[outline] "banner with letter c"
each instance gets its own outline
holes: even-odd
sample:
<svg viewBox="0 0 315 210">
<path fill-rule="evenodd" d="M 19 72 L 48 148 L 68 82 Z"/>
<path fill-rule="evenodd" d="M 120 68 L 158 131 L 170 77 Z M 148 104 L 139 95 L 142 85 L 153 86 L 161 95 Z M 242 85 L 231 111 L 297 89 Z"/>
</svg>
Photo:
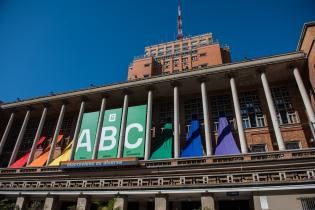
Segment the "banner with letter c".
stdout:
<svg viewBox="0 0 315 210">
<path fill-rule="evenodd" d="M 128 112 L 125 131 L 124 148 L 123 157 L 144 157 L 145 134 L 146 128 L 146 123 L 147 105 L 139 105 L 141 106 L 136 106 L 128 107 Z"/>
</svg>

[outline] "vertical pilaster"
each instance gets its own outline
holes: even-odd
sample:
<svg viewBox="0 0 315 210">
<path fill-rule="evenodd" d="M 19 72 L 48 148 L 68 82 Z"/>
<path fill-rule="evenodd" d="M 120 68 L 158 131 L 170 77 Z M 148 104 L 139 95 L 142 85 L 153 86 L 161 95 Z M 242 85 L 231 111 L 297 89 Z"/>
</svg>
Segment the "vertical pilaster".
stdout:
<svg viewBox="0 0 315 210">
<path fill-rule="evenodd" d="M 125 136 L 126 123 L 127 117 L 128 107 L 128 103 L 129 97 L 127 93 L 124 96 L 123 110 L 122 117 L 121 126 L 119 142 L 118 153 L 117 157 L 120 158 L 122 157 L 123 153 L 124 142 Z"/>
<path fill-rule="evenodd" d="M 54 154 L 56 146 L 57 139 L 60 132 L 60 128 L 61 128 L 65 111 L 66 105 L 67 104 L 63 103 L 61 108 L 58 119 L 56 127 L 54 133 L 53 138 L 51 143 L 51 147 L 49 153 L 48 159 L 46 165 L 47 166 L 51 163 L 54 157 Z"/>
<path fill-rule="evenodd" d="M 213 194 L 209 193 L 203 193 L 201 196 L 201 209 L 204 210 L 215 210 L 215 204 Z"/>
<path fill-rule="evenodd" d="M 91 200 L 89 196 L 79 196 L 77 200 L 77 205 L 76 210 L 90 210 L 90 200 Z"/>
<path fill-rule="evenodd" d="M 27 164 L 28 166 L 33 160 L 34 156 L 37 146 L 38 141 L 39 141 L 45 121 L 47 113 L 47 107 L 45 106 L 43 110 L 39 124 L 36 132 L 34 140 L 32 146 L 30 154 L 28 159 Z"/>
<path fill-rule="evenodd" d="M 180 141 L 179 124 L 180 124 L 179 119 L 179 92 L 177 84 L 176 86 L 175 84 L 173 88 L 174 94 L 174 158 L 179 158 L 180 148 Z"/>
<path fill-rule="evenodd" d="M 1 155 L 5 144 L 9 133 L 12 126 L 14 120 L 15 114 L 13 111 L 11 114 L 8 122 L 3 135 L 1 139 L 0 146 L 0 155 Z"/>
<path fill-rule="evenodd" d="M 230 79 L 230 83 L 232 94 L 233 102 L 237 124 L 238 132 L 240 143 L 242 153 L 244 154 L 248 152 L 245 136 L 244 129 L 243 129 L 241 113 L 240 108 L 238 95 L 236 85 L 235 80 L 233 76 L 231 76 Z"/>
<path fill-rule="evenodd" d="M 168 207 L 168 196 L 164 194 L 158 194 L 157 196 L 156 194 L 155 201 L 155 210 L 166 210 L 170 209 Z"/>
<path fill-rule="evenodd" d="M 128 202 L 128 197 L 124 195 L 120 195 L 115 198 L 114 209 L 121 210 L 127 210 Z"/>
<path fill-rule="evenodd" d="M 77 144 L 80 131 L 81 124 L 83 115 L 84 114 L 85 104 L 86 103 L 85 100 L 82 100 L 81 103 L 76 125 L 73 139 L 73 142 L 70 155 L 70 160 L 73 160 L 74 158 L 75 151 Z"/>
<path fill-rule="evenodd" d="M 58 196 L 54 196 L 48 195 L 45 199 L 44 207 L 43 210 L 59 210 L 60 203 L 59 202 L 59 198 Z"/>
<path fill-rule="evenodd" d="M 23 123 L 21 128 L 17 139 L 16 142 L 14 149 L 9 162 L 9 166 L 14 163 L 14 162 L 16 159 L 18 152 L 19 149 L 22 142 L 27 125 L 30 117 L 30 110 L 31 109 L 27 110 Z"/>
<path fill-rule="evenodd" d="M 279 150 L 285 150 L 285 147 L 283 139 L 281 134 L 280 127 L 277 117 L 273 101 L 269 85 L 267 80 L 266 75 L 264 71 L 262 71 L 261 74 L 261 78 L 263 87 L 267 102 L 273 126 Z"/>
<path fill-rule="evenodd" d="M 151 152 L 151 136 L 152 118 L 152 105 L 153 95 L 152 90 L 148 90 L 148 94 L 147 109 L 146 127 L 146 134 L 145 149 L 145 153 L 144 160 L 148 160 L 150 158 Z"/>
<path fill-rule="evenodd" d="M 211 133 L 209 117 L 208 101 L 208 97 L 206 87 L 205 81 L 202 81 L 201 84 L 202 102 L 203 110 L 204 126 L 205 136 L 206 150 L 206 154 L 207 156 L 211 156 L 212 154 L 212 146 L 210 134 Z"/>
<path fill-rule="evenodd" d="M 295 67 L 294 69 L 293 67 L 293 72 L 296 82 L 298 86 L 299 91 L 301 95 L 303 103 L 305 107 L 308 118 L 310 120 L 313 127 L 314 129 L 315 118 L 314 111 L 313 111 L 311 103 L 308 95 L 304 84 L 300 74 L 299 69 Z"/>
<path fill-rule="evenodd" d="M 93 151 L 92 159 L 97 159 L 98 151 L 101 135 L 103 124 L 104 116 L 106 105 L 106 97 L 103 97 L 102 99 L 101 106 L 100 110 L 98 123 L 97 127 L 96 138 Z"/>
<path fill-rule="evenodd" d="M 21 196 L 17 197 L 17 198 L 15 206 L 14 210 L 15 209 L 21 210 L 25 210 L 27 209 L 27 205 L 29 200 L 28 197 L 24 196 L 19 195 Z"/>
</svg>

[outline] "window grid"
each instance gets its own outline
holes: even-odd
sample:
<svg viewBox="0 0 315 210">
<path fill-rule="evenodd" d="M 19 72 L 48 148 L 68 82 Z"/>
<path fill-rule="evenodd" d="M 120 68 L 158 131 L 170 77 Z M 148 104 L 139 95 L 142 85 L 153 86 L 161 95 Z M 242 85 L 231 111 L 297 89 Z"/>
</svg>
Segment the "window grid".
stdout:
<svg viewBox="0 0 315 210">
<path fill-rule="evenodd" d="M 163 125 L 168 122 L 168 120 L 172 120 L 170 121 L 173 122 L 173 103 L 169 102 L 171 103 L 164 103 L 160 105 L 160 123 L 163 128 Z"/>
<path fill-rule="evenodd" d="M 34 121 L 29 121 L 31 122 L 28 122 L 23 138 L 22 145 L 21 143 L 20 150 L 23 151 L 24 151 L 32 147 L 32 146 L 35 136 L 38 125 L 38 122 Z"/>
<path fill-rule="evenodd" d="M 315 210 L 315 199 L 314 197 L 310 197 L 308 198 L 300 198 L 302 207 L 303 210 Z"/>
<path fill-rule="evenodd" d="M 242 92 L 239 97 L 241 113 L 243 121 L 243 127 L 245 128 L 260 127 L 264 127 L 265 125 L 264 115 L 263 115 L 260 101 L 258 95 L 257 91 L 248 91 L 246 92 Z"/>
<path fill-rule="evenodd" d="M 216 132 L 218 128 L 218 123 L 219 117 L 224 116 L 226 117 L 232 126 L 230 127 L 235 128 L 234 123 L 232 106 L 231 101 L 231 97 L 228 95 L 222 95 L 218 96 L 212 96 L 210 100 L 211 104 L 211 108 L 212 118 L 214 124 L 213 127 Z"/>
<path fill-rule="evenodd" d="M 271 89 L 273 100 L 277 114 L 278 120 L 281 125 L 284 124 L 290 124 L 299 123 L 300 121 L 298 115 L 298 114 L 293 108 L 292 100 L 286 87 L 274 87 L 276 88 L 271 88 Z"/>
<path fill-rule="evenodd" d="M 203 115 L 202 102 L 201 98 L 198 98 L 194 99 L 186 100 L 184 103 L 185 122 L 185 125 L 189 125 L 194 116 L 201 122 L 199 123 L 203 123 Z"/>
</svg>

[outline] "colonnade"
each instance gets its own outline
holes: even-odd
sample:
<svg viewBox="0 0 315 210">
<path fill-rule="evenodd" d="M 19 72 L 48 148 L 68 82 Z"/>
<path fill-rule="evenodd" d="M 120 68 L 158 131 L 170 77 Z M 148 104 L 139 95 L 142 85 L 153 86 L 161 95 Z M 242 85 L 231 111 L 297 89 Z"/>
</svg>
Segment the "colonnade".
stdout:
<svg viewBox="0 0 315 210">
<path fill-rule="evenodd" d="M 155 194 L 154 199 L 154 210 L 169 210 L 169 194 Z M 47 195 L 44 202 L 44 210 L 56 210 L 60 209 L 61 203 L 59 196 L 55 195 Z M 214 197 L 212 193 L 201 193 L 200 196 L 201 209 L 215 209 L 215 201 Z M 77 197 L 76 206 L 76 210 L 89 210 L 91 206 L 91 196 L 87 195 L 80 195 Z M 127 210 L 128 206 L 128 195 L 115 195 L 114 209 Z M 25 195 L 20 195 L 16 201 L 16 207 L 22 210 L 25 209 L 29 201 L 31 200 L 29 196 Z M 147 203 L 144 199 L 139 202 L 139 210 L 147 210 Z M 180 202 L 175 202 L 176 206 L 175 209 L 181 209 Z"/>
<path fill-rule="evenodd" d="M 269 85 L 265 71 L 261 71 L 259 72 L 269 111 L 272 123 L 272 127 L 275 134 L 279 150 L 285 150 L 285 147 L 278 120 Z M 236 82 L 234 76 L 230 74 L 229 78 L 237 126 L 237 130 L 240 142 L 241 152 L 244 154 L 248 152 L 244 129 L 242 125 L 242 120 Z M 209 118 L 208 101 L 207 89 L 205 80 L 200 80 L 200 85 L 201 91 L 203 112 L 205 131 L 206 155 L 211 157 L 213 149 L 210 133 L 211 129 Z M 178 83 L 173 83 L 174 111 L 174 158 L 179 158 L 180 152 L 180 135 L 179 102 L 180 101 L 179 94 L 180 87 Z M 308 94 L 300 74 L 299 69 L 295 67 L 292 71 L 304 104 L 308 118 L 312 126 L 315 122 L 315 117 Z M 144 159 L 148 160 L 151 154 L 151 135 L 150 131 L 151 127 L 152 117 L 153 90 L 148 88 L 147 93 L 147 111 L 145 145 L 145 154 Z M 129 93 L 125 91 L 124 96 L 122 117 L 118 151 L 118 158 L 122 157 L 125 134 L 126 121 L 128 109 Z M 67 103 L 64 101 L 61 107 L 50 150 L 47 164 L 48 166 L 53 159 L 54 151 L 66 108 Z M 26 111 L 23 123 L 18 135 L 14 149 L 9 162 L 9 165 L 13 163 L 16 159 L 24 134 L 27 125 L 31 114 L 31 108 Z M 70 160 L 73 160 L 80 130 L 81 123 L 85 107 L 85 100 L 83 99 L 81 103 L 74 134 Z M 37 143 L 39 139 L 49 107 L 45 106 L 42 112 L 41 118 L 36 133 L 28 161 L 28 165 L 32 162 Z M 103 118 L 106 108 L 106 96 L 103 96 L 100 111 L 100 119 L 97 128 L 95 147 L 93 151 L 93 159 L 97 158 L 97 147 L 100 140 Z M 12 112 L 1 140 L 0 145 L 0 156 L 6 142 L 8 135 L 15 117 L 15 113 Z"/>
</svg>

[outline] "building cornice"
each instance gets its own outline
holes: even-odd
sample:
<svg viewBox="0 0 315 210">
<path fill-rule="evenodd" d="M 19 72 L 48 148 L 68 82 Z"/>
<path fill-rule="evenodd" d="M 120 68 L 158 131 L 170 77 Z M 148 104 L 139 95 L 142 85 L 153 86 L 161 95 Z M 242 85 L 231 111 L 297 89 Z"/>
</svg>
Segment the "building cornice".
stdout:
<svg viewBox="0 0 315 210">
<path fill-rule="evenodd" d="M 305 34 L 308 27 L 313 26 L 315 26 L 315 21 L 310 22 L 304 23 L 303 28 L 298 42 L 297 49 L 295 50 L 300 51 L 301 49 L 302 43 L 304 39 Z"/>
<path fill-rule="evenodd" d="M 276 55 L 268 57 L 264 57 L 256 59 L 214 66 L 207 68 L 193 71 L 174 73 L 176 74 L 154 76 L 149 78 L 116 83 L 108 85 L 89 88 L 66 92 L 58 94 L 51 96 L 44 96 L 16 102 L 9 103 L 5 103 L 0 105 L 1 109 L 9 109 L 17 107 L 25 106 L 29 106 L 34 104 L 43 103 L 47 103 L 51 101 L 59 100 L 63 100 L 75 97 L 80 97 L 100 93 L 105 93 L 110 91 L 121 90 L 142 86 L 152 85 L 164 82 L 171 82 L 175 80 L 179 80 L 188 78 L 204 76 L 210 75 L 216 73 L 228 72 L 237 71 L 242 69 L 253 68 L 278 63 L 291 62 L 299 60 L 306 59 L 305 54 L 301 51 L 284 54 Z"/>
</svg>

